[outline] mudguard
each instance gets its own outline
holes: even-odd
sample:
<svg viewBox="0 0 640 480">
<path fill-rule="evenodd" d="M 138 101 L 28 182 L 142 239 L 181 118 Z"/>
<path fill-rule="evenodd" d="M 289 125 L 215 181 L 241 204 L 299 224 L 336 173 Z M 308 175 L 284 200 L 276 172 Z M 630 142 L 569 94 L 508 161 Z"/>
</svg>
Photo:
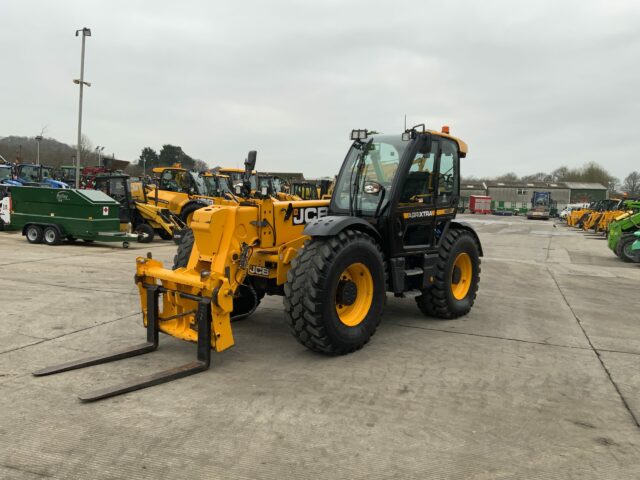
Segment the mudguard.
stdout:
<svg viewBox="0 0 640 480">
<path fill-rule="evenodd" d="M 466 222 L 451 221 L 448 228 L 453 228 L 465 230 L 471 233 L 475 238 L 478 245 L 479 252 L 479 256 L 482 257 L 483 255 L 483 251 L 481 243 L 479 237 L 476 232 L 470 224 Z"/>
<path fill-rule="evenodd" d="M 362 218 L 351 216 L 337 216 L 327 216 L 316 219 L 306 225 L 302 234 L 314 237 L 323 237 L 334 236 L 346 229 L 349 228 L 365 232 L 380 241 L 380 234 L 371 224 Z"/>
</svg>

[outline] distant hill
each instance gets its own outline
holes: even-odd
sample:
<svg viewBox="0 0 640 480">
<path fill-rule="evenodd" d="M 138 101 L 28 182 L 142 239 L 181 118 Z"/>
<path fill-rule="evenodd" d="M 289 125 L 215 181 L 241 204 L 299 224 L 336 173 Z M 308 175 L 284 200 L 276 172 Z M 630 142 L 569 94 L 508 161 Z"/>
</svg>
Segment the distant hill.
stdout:
<svg viewBox="0 0 640 480">
<path fill-rule="evenodd" d="M 5 137 L 0 137 L 0 155 L 9 162 L 30 163 L 34 163 L 37 155 L 37 142 L 34 137 L 7 136 Z M 40 141 L 40 163 L 53 166 L 68 165 L 73 165 L 76 154 L 76 148 L 53 138 L 45 138 Z M 87 142 L 83 149 L 82 156 L 82 162 L 83 166 L 92 166 L 98 164 L 98 159 L 92 146 Z"/>
</svg>

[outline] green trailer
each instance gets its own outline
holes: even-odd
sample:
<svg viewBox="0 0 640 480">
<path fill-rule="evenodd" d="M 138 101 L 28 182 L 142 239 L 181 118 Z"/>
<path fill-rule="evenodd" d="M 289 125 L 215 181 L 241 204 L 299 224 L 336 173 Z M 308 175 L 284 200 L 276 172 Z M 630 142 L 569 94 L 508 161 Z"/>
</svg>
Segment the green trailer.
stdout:
<svg viewBox="0 0 640 480">
<path fill-rule="evenodd" d="M 78 239 L 88 242 L 98 241 L 103 242 L 121 242 L 123 247 L 128 248 L 130 240 L 136 240 L 138 236 L 121 231 L 119 213 L 120 203 L 100 191 L 93 190 L 59 189 L 23 186 L 25 187 L 11 187 L 8 196 L 2 200 L 0 207 L 0 217 L 10 230 L 20 230 L 30 243 L 45 243 L 49 245 L 58 245 L 64 240 L 73 241 Z"/>
</svg>

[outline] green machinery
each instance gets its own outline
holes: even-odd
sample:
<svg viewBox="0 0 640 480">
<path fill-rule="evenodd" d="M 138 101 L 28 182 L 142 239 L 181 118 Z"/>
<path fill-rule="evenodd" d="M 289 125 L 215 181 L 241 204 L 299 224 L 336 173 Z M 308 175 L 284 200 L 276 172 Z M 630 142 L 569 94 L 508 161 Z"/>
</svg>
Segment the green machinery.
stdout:
<svg viewBox="0 0 640 480">
<path fill-rule="evenodd" d="M 634 235 L 637 237 L 637 238 L 632 245 L 631 250 L 637 254 L 638 255 L 640 255 L 640 231 L 636 231 Z"/>
<path fill-rule="evenodd" d="M 609 225 L 608 238 L 608 246 L 616 255 L 626 262 L 640 263 L 640 253 L 634 246 L 634 242 L 638 243 L 635 236 L 640 230 L 640 202 L 636 201 L 627 201 L 624 206 L 631 209 L 619 217 Z"/>
<path fill-rule="evenodd" d="M 100 241 L 105 242 L 122 242 L 123 248 L 128 248 L 130 240 L 136 240 L 138 236 L 120 231 L 119 203 L 102 192 L 91 190 L 57 189 L 37 187 L 10 187 L 9 196 L 2 199 L 0 213 L 3 222 L 12 230 L 20 230 L 30 243 L 45 243 L 49 245 L 58 245 L 64 240 L 72 241 L 80 239 L 86 242 Z"/>
</svg>

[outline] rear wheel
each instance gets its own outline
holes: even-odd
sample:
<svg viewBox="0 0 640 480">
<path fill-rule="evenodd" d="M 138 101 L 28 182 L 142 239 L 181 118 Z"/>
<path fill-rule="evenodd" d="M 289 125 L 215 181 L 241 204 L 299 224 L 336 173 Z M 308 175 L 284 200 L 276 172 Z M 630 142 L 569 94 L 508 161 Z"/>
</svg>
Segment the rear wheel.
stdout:
<svg viewBox="0 0 640 480">
<path fill-rule="evenodd" d="M 442 241 L 437 266 L 437 271 L 432 285 L 422 291 L 422 295 L 416 297 L 417 304 L 422 313 L 428 316 L 443 319 L 451 319 L 460 317 L 468 313 L 474 303 L 478 289 L 480 273 L 480 262 L 478 245 L 473 235 L 465 230 L 451 229 Z"/>
<path fill-rule="evenodd" d="M 386 294 L 383 255 L 377 242 L 367 234 L 353 230 L 347 230 L 333 237 L 317 237 L 308 241 L 293 262 L 284 288 L 285 294 L 284 303 L 292 334 L 301 343 L 311 350 L 329 354 L 348 354 L 363 347 L 375 332 L 381 319 Z"/>
<path fill-rule="evenodd" d="M 149 225 L 145 223 L 141 223 L 135 228 L 134 233 L 138 235 L 137 241 L 140 243 L 149 243 L 153 241 L 155 234 L 155 230 Z"/>
<path fill-rule="evenodd" d="M 61 244 L 61 235 L 58 229 L 54 227 L 50 226 L 45 228 L 43 233 L 44 241 L 47 245 L 51 245 L 52 246 Z"/>
<path fill-rule="evenodd" d="M 41 227 L 37 225 L 29 225 L 26 230 L 25 235 L 29 243 L 36 244 L 42 243 L 43 239 L 43 231 Z"/>
</svg>

